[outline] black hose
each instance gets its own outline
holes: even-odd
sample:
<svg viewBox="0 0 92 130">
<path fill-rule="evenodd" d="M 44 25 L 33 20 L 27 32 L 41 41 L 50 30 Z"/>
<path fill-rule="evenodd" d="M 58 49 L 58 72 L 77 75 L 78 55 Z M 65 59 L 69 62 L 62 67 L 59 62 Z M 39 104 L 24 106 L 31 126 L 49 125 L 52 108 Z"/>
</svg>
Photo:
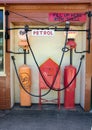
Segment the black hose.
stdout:
<svg viewBox="0 0 92 130">
<path fill-rule="evenodd" d="M 26 93 L 34 97 L 41 97 L 45 96 L 52 90 L 54 89 L 52 88 L 50 89 L 45 93 L 41 95 L 35 95 L 27 91 L 23 85 L 18 74 L 17 69 L 15 62 L 15 60 L 14 56 L 11 56 L 14 66 L 17 77 L 21 86 Z M 83 55 L 80 60 L 80 62 L 77 73 L 75 74 L 73 78 L 68 85 L 63 88 L 59 89 L 54 90 L 56 91 L 62 91 L 68 88 L 74 80 L 78 74 L 80 70 L 82 62 L 82 60 L 84 57 L 84 55 Z"/>
<path fill-rule="evenodd" d="M 51 85 L 51 86 L 48 84 L 43 75 L 37 62 L 35 56 L 29 43 L 27 32 L 28 30 L 28 26 L 26 26 L 25 29 L 27 42 L 31 52 L 34 60 L 36 64 L 40 74 L 43 80 L 47 86 L 51 89 L 55 91 L 61 91 L 69 87 L 77 76 L 80 70 L 82 62 L 82 60 L 84 57 L 84 55 L 81 57 L 80 62 L 78 69 L 78 71 L 76 73 L 73 78 L 68 85 L 63 88 L 59 89 L 57 89 L 53 88 L 55 82 L 59 71 L 60 71 L 60 67 L 64 56 L 65 51 L 64 50 L 60 61 L 60 63 L 56 73 L 53 81 Z M 66 36 L 64 48 L 66 48 L 66 44 L 68 36 L 68 29 L 66 32 Z"/>
<path fill-rule="evenodd" d="M 28 94 L 35 97 L 43 97 L 43 96 L 46 96 L 52 89 L 53 86 L 51 86 L 51 87 L 47 84 L 47 82 L 45 81 L 47 86 L 48 85 L 51 88 L 45 93 L 41 95 L 34 95 L 35 94 L 29 93 L 25 88 L 23 85 L 18 74 L 17 67 L 16 68 L 15 59 L 14 56 L 11 57 L 14 65 L 15 70 L 17 77 L 22 88 L 23 88 L 24 91 Z M 33 52 L 32 49 L 30 48 L 32 52 L 31 52 L 39 70 L 40 70 L 40 72 L 41 72 L 40 68 L 36 60 Z M 60 69 L 60 65 L 56 74 L 56 76 L 55 75 L 54 82 L 53 82 L 53 85 L 54 85 L 54 82 L 55 82 L 57 75 Z M 65 46 L 66 46 L 67 38 L 68 37 L 68 32 L 66 33 Z M 63 51 L 63 53 L 60 64 L 61 65 L 64 55 L 65 52 Z M 26 33 L 26 36 L 27 36 L 27 33 Z M 29 42 L 28 43 L 29 44 Z M 28 38 L 28 37 L 27 37 Z M 29 45 L 30 46 L 30 45 Z M 42 73 L 41 73 L 42 74 Z M 43 75 L 42 76 L 43 76 Z M 43 77 L 44 78 L 44 77 Z"/>
<path fill-rule="evenodd" d="M 51 85 L 48 84 L 43 75 L 38 64 L 32 49 L 29 43 L 28 34 L 27 36 L 28 27 L 26 25 L 25 29 L 27 42 L 32 55 L 34 60 L 36 64 L 40 74 L 43 80 L 47 86 L 51 89 L 55 90 L 55 91 L 57 90 L 52 87 L 54 86 L 59 70 L 60 72 L 60 67 L 62 63 L 64 57 L 65 51 L 63 51 L 63 53 L 61 57 L 59 65 L 53 80 Z M 66 45 L 68 37 L 68 29 L 70 28 L 66 28 L 66 35 L 64 47 L 65 49 Z"/>
<path fill-rule="evenodd" d="M 28 37 L 26 32 L 26 34 L 27 42 L 33 57 L 36 64 L 38 68 L 39 72 L 42 77 L 43 80 L 47 86 L 51 89 L 55 91 L 60 91 L 64 90 L 69 87 L 77 76 L 80 70 L 82 62 L 82 60 L 84 57 L 84 56 L 83 54 L 80 60 L 80 63 L 78 69 L 78 70 L 68 85 L 63 88 L 59 89 L 57 89 L 53 88 L 55 82 L 59 71 L 60 71 L 60 67 L 64 56 L 65 51 L 64 50 L 61 58 L 60 63 L 55 76 L 53 81 L 51 85 L 51 86 L 47 83 L 43 75 L 37 62 L 31 47 L 29 43 Z M 66 38 L 64 48 L 66 47 L 66 43 L 68 35 L 68 32 L 66 32 Z"/>
<path fill-rule="evenodd" d="M 41 95 L 35 95 L 29 92 L 25 89 L 25 85 L 24 87 L 20 79 L 17 69 L 15 61 L 15 57 L 13 56 L 11 56 L 14 66 L 17 77 L 20 84 L 24 91 L 28 94 L 34 97 L 42 97 L 47 95 L 51 90 L 50 88 L 46 93 L 45 93 Z"/>
<path fill-rule="evenodd" d="M 58 89 L 53 89 L 52 87 L 52 90 L 57 91 L 61 91 L 66 89 L 70 86 L 77 76 L 80 70 L 83 58 L 84 58 L 84 55 L 82 55 L 82 57 L 80 59 L 80 63 L 78 69 L 76 73 L 68 85 L 63 87 L 64 88 Z"/>
</svg>

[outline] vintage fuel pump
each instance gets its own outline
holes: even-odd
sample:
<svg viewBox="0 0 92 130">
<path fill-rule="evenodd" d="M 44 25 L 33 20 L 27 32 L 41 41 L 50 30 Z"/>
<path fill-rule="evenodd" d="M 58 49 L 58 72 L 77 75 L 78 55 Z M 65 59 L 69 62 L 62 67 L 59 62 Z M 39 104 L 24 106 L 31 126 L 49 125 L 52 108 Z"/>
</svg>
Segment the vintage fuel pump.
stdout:
<svg viewBox="0 0 92 130">
<path fill-rule="evenodd" d="M 23 50 L 24 52 L 24 64 L 19 67 L 19 76 L 22 84 L 29 93 L 30 93 L 31 89 L 31 71 L 30 67 L 26 64 L 26 52 L 28 49 L 28 45 L 26 40 L 25 31 L 26 30 L 21 29 L 18 31 L 18 35 L 20 40 L 18 44 Z M 30 95 L 27 94 L 21 86 L 20 84 L 20 105 L 23 106 L 30 106 L 31 104 L 31 99 Z"/>
<path fill-rule="evenodd" d="M 76 73 L 76 69 L 72 64 L 72 50 L 76 47 L 76 43 L 74 42 L 70 39 L 68 39 L 67 45 L 71 46 L 70 47 L 70 65 L 66 66 L 64 70 L 64 86 L 67 86 L 73 78 Z M 70 108 L 74 108 L 75 104 L 74 102 L 75 100 L 75 92 L 76 82 L 76 78 L 75 78 L 69 87 L 65 90 L 64 101 L 64 107 L 69 109 Z"/>
<path fill-rule="evenodd" d="M 76 47 L 76 44 L 74 40 L 77 33 L 78 32 L 69 32 L 68 37 L 67 46 L 71 47 L 70 48 L 70 65 L 66 66 L 65 65 L 64 72 L 64 86 L 66 87 L 71 81 L 76 73 L 76 69 L 72 64 L 72 59 L 73 55 L 72 57 L 73 49 L 77 48 Z M 76 78 L 75 78 L 68 88 L 65 90 L 64 101 L 64 107 L 70 109 L 75 107 L 75 94 L 76 82 Z"/>
</svg>

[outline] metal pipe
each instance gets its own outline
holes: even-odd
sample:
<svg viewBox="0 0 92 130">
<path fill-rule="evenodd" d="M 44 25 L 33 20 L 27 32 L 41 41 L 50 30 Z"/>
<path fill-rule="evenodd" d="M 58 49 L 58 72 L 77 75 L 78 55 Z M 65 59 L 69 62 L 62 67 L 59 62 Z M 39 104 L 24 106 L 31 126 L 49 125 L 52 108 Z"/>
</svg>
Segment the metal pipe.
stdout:
<svg viewBox="0 0 92 130">
<path fill-rule="evenodd" d="M 90 53 L 90 46 L 91 34 L 91 17 L 92 15 L 90 10 L 88 13 L 89 20 L 89 24 L 88 27 L 89 25 L 88 34 L 88 38 L 87 36 L 88 42 L 88 53 Z"/>
<path fill-rule="evenodd" d="M 24 49 L 24 64 L 26 64 L 26 49 Z"/>
<path fill-rule="evenodd" d="M 39 27 L 41 28 L 35 27 L 37 28 L 30 28 L 30 26 L 28 31 L 37 30 L 48 30 L 61 31 L 66 31 L 66 28 L 45 28 Z M 12 30 L 25 29 L 25 27 L 21 27 L 17 28 L 9 28 L 6 30 Z M 84 32 L 82 31 L 88 32 L 90 30 L 67 30 L 70 31 L 77 31 Z"/>
<path fill-rule="evenodd" d="M 72 65 L 72 61 L 73 57 L 72 52 L 73 54 L 73 50 L 74 49 L 70 48 L 70 65 Z"/>
<path fill-rule="evenodd" d="M 9 37 L 8 30 L 8 20 L 9 12 L 7 11 L 5 11 L 6 18 L 5 27 L 5 33 L 6 45 L 6 52 L 8 52 L 8 41 Z"/>
</svg>

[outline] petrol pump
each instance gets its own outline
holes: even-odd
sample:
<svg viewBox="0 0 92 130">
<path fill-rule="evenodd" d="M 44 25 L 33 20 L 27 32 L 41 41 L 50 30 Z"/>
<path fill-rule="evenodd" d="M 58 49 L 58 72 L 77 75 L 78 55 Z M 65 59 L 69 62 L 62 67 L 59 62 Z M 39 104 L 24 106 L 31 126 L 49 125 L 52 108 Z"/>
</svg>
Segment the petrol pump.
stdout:
<svg viewBox="0 0 92 130">
<path fill-rule="evenodd" d="M 20 40 L 18 44 L 18 46 L 22 48 L 24 53 L 24 64 L 19 67 L 19 74 L 20 80 L 23 86 L 26 90 L 27 91 L 30 93 L 31 89 L 31 71 L 30 67 L 26 64 L 26 52 L 28 49 L 28 45 L 26 40 L 25 31 L 26 30 L 21 29 L 18 31 L 18 35 Z M 23 106 L 30 106 L 31 104 L 31 99 L 30 95 L 27 94 L 21 86 L 20 84 L 20 105 Z"/>
<path fill-rule="evenodd" d="M 71 49 L 69 49 L 70 51 L 70 65 L 66 66 L 65 65 L 64 72 L 64 86 L 66 87 L 71 81 L 75 75 L 76 73 L 76 69 L 73 65 L 72 62 L 73 54 L 72 56 L 73 50 L 74 49 L 76 48 L 75 37 L 77 34 L 77 32 L 71 32 L 73 31 L 69 32 L 68 36 L 68 40 L 66 45 Z M 68 109 L 71 109 L 75 107 L 75 95 L 76 81 L 76 77 L 67 89 L 65 89 L 64 98 L 64 107 Z"/>
</svg>

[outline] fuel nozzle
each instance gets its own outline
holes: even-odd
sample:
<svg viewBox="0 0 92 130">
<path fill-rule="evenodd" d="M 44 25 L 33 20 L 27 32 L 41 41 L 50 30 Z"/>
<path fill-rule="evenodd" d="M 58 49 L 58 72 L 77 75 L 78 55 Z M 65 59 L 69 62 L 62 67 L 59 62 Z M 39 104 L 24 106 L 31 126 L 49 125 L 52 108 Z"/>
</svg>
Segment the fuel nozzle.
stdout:
<svg viewBox="0 0 92 130">
<path fill-rule="evenodd" d="M 15 58 L 14 55 L 13 57 L 12 55 L 11 58 L 14 62 Z"/>
<path fill-rule="evenodd" d="M 85 55 L 82 55 L 80 59 L 82 61 L 84 59 Z"/>
</svg>

